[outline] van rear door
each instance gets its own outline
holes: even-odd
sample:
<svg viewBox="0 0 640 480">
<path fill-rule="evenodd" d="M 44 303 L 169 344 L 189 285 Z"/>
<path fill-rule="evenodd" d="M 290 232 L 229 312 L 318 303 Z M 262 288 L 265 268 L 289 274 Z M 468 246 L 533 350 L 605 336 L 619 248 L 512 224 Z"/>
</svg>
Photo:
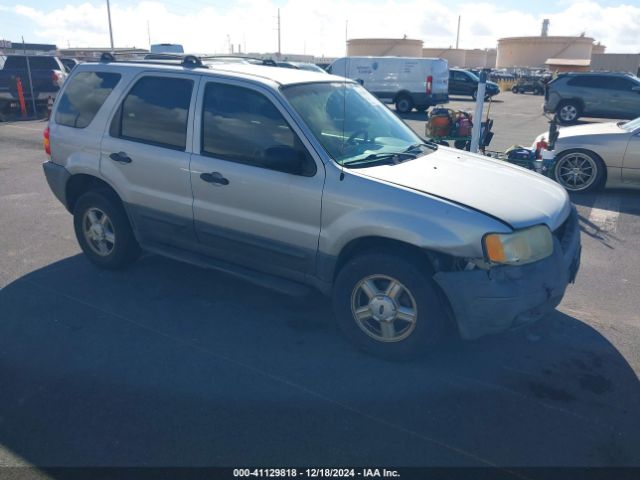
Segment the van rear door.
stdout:
<svg viewBox="0 0 640 480">
<path fill-rule="evenodd" d="M 433 77 L 432 90 L 432 94 L 436 95 L 447 94 L 448 92 L 449 72 L 447 60 L 439 58 L 431 59 L 431 71 L 430 75 Z"/>
</svg>

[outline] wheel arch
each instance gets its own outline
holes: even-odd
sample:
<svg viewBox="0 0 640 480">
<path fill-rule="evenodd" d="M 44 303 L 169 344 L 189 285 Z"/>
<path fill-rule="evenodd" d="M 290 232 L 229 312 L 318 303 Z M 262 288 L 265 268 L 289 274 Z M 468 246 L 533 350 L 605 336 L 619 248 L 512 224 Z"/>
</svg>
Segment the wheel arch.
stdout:
<svg viewBox="0 0 640 480">
<path fill-rule="evenodd" d="M 83 173 L 78 173 L 71 176 L 68 180 L 65 187 L 65 194 L 66 206 L 69 212 L 73 213 L 77 200 L 86 192 L 98 190 L 107 190 L 124 206 L 121 198 L 117 191 L 108 183 L 104 180 L 94 175 Z"/>
</svg>

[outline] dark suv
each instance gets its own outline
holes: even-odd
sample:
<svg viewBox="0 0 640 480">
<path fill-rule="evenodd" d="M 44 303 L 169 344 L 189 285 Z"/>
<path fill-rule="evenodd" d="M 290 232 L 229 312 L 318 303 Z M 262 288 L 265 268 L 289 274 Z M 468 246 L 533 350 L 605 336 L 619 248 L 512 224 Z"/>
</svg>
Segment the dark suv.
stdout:
<svg viewBox="0 0 640 480">
<path fill-rule="evenodd" d="M 458 69 L 449 69 L 449 95 L 470 95 L 475 100 L 476 98 L 479 80 L 478 76 L 474 73 L 470 71 Z M 496 83 L 486 80 L 485 100 L 500 93 L 500 88 Z"/>
<path fill-rule="evenodd" d="M 605 118 L 633 119 L 640 116 L 640 79 L 634 75 L 623 73 L 601 72 L 591 73 L 572 73 L 562 74 L 547 84 L 543 108 L 545 113 L 555 113 L 556 119 L 560 124 L 565 125 L 573 123 L 581 116 Z"/>
</svg>

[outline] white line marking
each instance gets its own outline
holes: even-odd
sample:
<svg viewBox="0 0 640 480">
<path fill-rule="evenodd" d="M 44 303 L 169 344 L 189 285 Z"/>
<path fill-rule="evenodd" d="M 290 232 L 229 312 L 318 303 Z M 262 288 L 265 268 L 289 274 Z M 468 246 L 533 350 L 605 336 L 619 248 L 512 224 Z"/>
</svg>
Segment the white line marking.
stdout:
<svg viewBox="0 0 640 480">
<path fill-rule="evenodd" d="M 620 195 L 602 194 L 597 197 L 590 214 L 589 221 L 595 225 L 600 231 L 607 232 L 615 232 L 617 227 L 617 221 L 619 216 L 620 204 Z"/>
<path fill-rule="evenodd" d="M 26 130 L 34 132 L 38 132 L 42 131 L 46 128 L 46 124 L 41 124 L 44 126 L 39 126 L 35 128 L 30 128 L 25 125 L 5 124 L 0 124 L 0 126 L 5 127 L 18 128 L 16 129 Z"/>
</svg>

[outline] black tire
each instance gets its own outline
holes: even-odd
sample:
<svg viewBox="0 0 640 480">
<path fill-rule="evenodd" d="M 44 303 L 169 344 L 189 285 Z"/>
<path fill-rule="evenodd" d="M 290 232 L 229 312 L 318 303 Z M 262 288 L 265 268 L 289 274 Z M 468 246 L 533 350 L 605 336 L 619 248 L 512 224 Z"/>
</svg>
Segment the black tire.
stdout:
<svg viewBox="0 0 640 480">
<path fill-rule="evenodd" d="M 533 95 L 537 95 L 539 96 L 544 94 L 543 89 L 539 88 L 535 88 L 537 89 L 534 89 L 533 93 L 535 94 Z"/>
<path fill-rule="evenodd" d="M 134 235 L 126 213 L 120 201 L 115 194 L 106 189 L 87 192 L 78 199 L 74 209 L 74 228 L 77 239 L 84 253 L 92 263 L 101 268 L 112 270 L 123 268 L 135 261 L 139 255 L 141 250 Z M 103 225 L 102 236 L 102 242 L 95 241 L 88 238 L 92 233 L 85 234 L 87 226 L 91 224 L 90 212 L 97 213 L 102 221 L 101 213 L 106 215 L 109 228 Z M 98 253 L 96 243 L 103 243 L 107 246 L 103 254 Z M 112 234 L 113 242 L 105 240 L 106 236 L 105 232 Z"/>
<path fill-rule="evenodd" d="M 585 193 L 597 190 L 603 186 L 606 176 L 606 168 L 602 159 L 594 152 L 587 150 L 575 149 L 562 152 L 557 156 L 554 172 L 554 179 L 568 191 L 574 193 Z M 579 168 L 585 174 L 591 175 L 588 178 L 583 176 L 578 177 L 574 177 L 572 173 L 574 168 Z"/>
<path fill-rule="evenodd" d="M 571 125 L 577 121 L 581 114 L 581 106 L 578 102 L 571 100 L 566 100 L 561 102 L 557 105 L 555 117 L 556 121 L 561 125 Z"/>
<path fill-rule="evenodd" d="M 425 354 L 440 341 L 446 330 L 446 316 L 432 279 L 426 269 L 420 269 L 417 262 L 405 257 L 372 252 L 361 254 L 348 261 L 341 269 L 334 284 L 332 300 L 336 319 L 341 330 L 359 349 L 371 354 L 390 359 L 407 359 Z M 354 305 L 358 305 L 363 300 L 365 305 L 361 305 L 362 309 L 382 315 L 393 315 L 399 308 L 416 313 L 414 323 L 400 318 L 388 322 L 380 321 L 372 317 L 367 320 L 358 321 L 354 312 Z M 384 278 L 375 275 L 395 279 L 404 290 L 392 301 L 382 293 L 389 285 Z M 365 294 L 361 282 L 368 278 L 373 278 L 379 294 L 372 297 Z M 389 323 L 394 325 L 394 340 L 383 340 L 384 331 L 381 325 Z M 390 303 L 396 306 L 383 310 Z M 415 309 L 406 306 L 415 304 Z M 379 309 L 378 302 L 383 308 Z"/>
<path fill-rule="evenodd" d="M 404 114 L 410 113 L 414 107 L 413 101 L 410 96 L 404 94 L 397 97 L 395 103 L 395 107 L 397 112 Z"/>
<path fill-rule="evenodd" d="M 521 93 L 520 92 L 517 86 L 513 86 L 511 90 L 515 94 Z"/>
</svg>

